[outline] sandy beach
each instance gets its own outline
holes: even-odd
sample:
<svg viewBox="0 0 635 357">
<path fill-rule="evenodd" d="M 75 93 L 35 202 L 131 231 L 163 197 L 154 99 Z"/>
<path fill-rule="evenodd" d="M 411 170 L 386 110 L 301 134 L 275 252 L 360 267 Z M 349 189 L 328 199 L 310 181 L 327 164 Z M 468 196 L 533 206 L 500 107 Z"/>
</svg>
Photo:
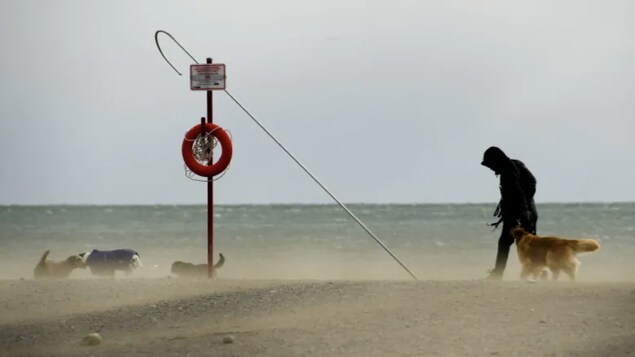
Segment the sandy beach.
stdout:
<svg viewBox="0 0 635 357">
<path fill-rule="evenodd" d="M 232 279 L 196 280 L 167 278 L 75 279 L 53 281 L 15 280 L 0 280 L 0 356 L 215 356 L 493 356 L 626 356 L 635 354 L 635 282 L 530 283 L 515 281 L 494 282 L 482 280 L 458 281 L 347 281 L 244 280 Z M 82 338 L 90 332 L 98 332 L 104 340 L 98 347 L 81 345 Z"/>
</svg>

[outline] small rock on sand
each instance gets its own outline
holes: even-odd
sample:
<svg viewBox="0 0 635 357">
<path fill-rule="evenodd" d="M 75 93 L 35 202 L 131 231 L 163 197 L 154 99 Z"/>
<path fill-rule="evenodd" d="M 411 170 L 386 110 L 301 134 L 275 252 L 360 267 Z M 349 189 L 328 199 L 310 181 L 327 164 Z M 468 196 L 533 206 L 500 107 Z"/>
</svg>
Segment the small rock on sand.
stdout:
<svg viewBox="0 0 635 357">
<path fill-rule="evenodd" d="M 82 340 L 82 344 L 84 345 L 93 346 L 101 344 L 103 340 L 101 336 L 97 333 L 89 333 L 89 334 L 85 336 Z"/>
<path fill-rule="evenodd" d="M 232 335 L 227 335 L 223 337 L 222 342 L 225 344 L 232 344 L 234 341 L 234 336 Z"/>
</svg>

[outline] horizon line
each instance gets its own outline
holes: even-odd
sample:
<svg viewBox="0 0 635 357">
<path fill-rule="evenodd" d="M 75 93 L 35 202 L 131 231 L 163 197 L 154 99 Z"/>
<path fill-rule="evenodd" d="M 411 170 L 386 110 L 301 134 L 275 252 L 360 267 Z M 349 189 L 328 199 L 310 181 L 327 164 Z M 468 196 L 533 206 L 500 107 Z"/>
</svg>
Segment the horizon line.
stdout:
<svg viewBox="0 0 635 357">
<path fill-rule="evenodd" d="M 53 206 L 76 207 L 89 206 L 102 207 L 151 206 L 207 206 L 207 203 L 62 203 L 40 204 L 0 203 L 0 207 L 49 207 Z M 368 202 L 343 202 L 347 205 L 401 205 L 405 206 L 422 205 L 495 205 L 499 201 L 491 201 L 489 202 L 390 202 L 386 203 Z M 214 206 L 329 206 L 327 205 L 339 206 L 336 202 L 320 203 L 292 202 L 272 202 L 270 203 L 215 203 Z M 544 202 L 536 203 L 537 206 L 544 205 L 587 204 L 624 204 L 635 203 L 635 201 L 548 201 Z"/>
</svg>

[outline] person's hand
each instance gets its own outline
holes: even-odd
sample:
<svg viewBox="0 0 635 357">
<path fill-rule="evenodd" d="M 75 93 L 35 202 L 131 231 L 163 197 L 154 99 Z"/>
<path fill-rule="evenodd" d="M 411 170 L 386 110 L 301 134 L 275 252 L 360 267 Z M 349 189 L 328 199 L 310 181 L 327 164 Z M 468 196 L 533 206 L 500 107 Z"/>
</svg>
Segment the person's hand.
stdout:
<svg viewBox="0 0 635 357">
<path fill-rule="evenodd" d="M 494 229 L 495 231 L 498 227 L 503 221 L 502 217 L 501 219 L 500 219 L 496 222 L 488 224 L 490 226 L 494 227 L 493 231 Z"/>
</svg>

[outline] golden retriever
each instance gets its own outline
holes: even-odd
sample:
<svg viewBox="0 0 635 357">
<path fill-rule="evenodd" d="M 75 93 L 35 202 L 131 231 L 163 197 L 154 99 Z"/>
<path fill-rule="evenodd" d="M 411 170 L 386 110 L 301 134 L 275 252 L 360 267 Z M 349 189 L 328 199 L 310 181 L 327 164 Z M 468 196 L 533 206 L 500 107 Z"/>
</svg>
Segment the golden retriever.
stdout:
<svg viewBox="0 0 635 357">
<path fill-rule="evenodd" d="M 79 255 L 74 255 L 70 256 L 64 261 L 57 262 L 46 259 L 50 253 L 50 250 L 46 250 L 34 269 L 34 279 L 49 278 L 67 278 L 74 269 L 79 268 L 85 268 L 86 264 Z"/>
<path fill-rule="evenodd" d="M 187 262 L 175 261 L 171 267 L 171 273 L 181 277 L 188 277 L 193 278 L 208 277 L 208 264 L 195 264 Z M 215 265 L 214 263 L 213 276 L 217 275 L 216 274 L 216 269 L 222 267 L 225 261 L 224 255 L 219 254 L 219 260 Z"/>
<path fill-rule="evenodd" d="M 592 252 L 600 249 L 599 243 L 592 239 L 564 239 L 556 237 L 539 237 L 526 231 L 520 227 L 516 227 L 511 232 L 516 242 L 518 255 L 522 268 L 520 278 L 524 280 L 530 275 L 535 279 L 547 268 L 552 272 L 554 281 L 558 279 L 560 272 L 563 272 L 568 275 L 571 281 L 575 281 L 580 262 L 576 258 L 576 253 L 587 252 Z"/>
</svg>

